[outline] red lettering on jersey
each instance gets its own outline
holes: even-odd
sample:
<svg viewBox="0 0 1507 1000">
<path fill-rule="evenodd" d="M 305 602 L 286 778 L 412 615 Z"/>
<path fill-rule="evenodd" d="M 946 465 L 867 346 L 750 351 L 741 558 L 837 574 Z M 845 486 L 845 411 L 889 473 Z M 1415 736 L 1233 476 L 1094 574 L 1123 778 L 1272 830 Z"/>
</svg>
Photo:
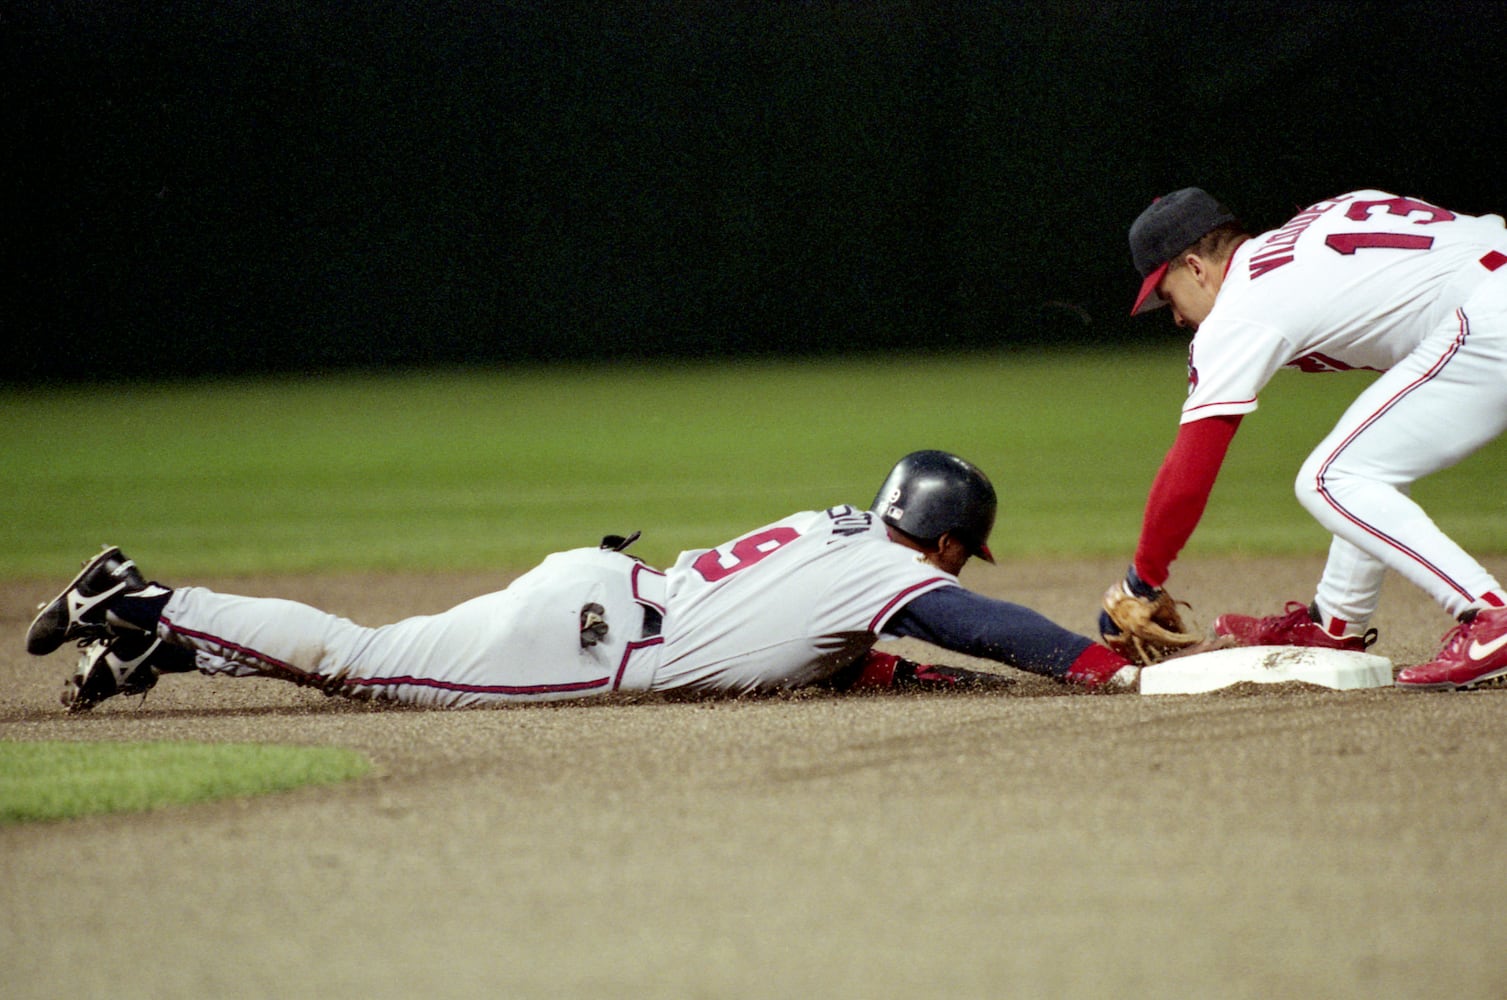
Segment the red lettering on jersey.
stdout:
<svg viewBox="0 0 1507 1000">
<path fill-rule="evenodd" d="M 789 526 L 777 526 L 744 537 L 733 543 L 730 550 L 731 562 L 724 565 L 721 554 L 717 549 L 708 550 L 694 561 L 693 568 L 709 582 L 716 582 L 757 563 L 781 547 L 799 537 L 799 532 Z"/>
<path fill-rule="evenodd" d="M 1289 255 L 1278 257 L 1253 258 L 1250 263 L 1250 272 L 1253 279 L 1259 277 L 1293 261 L 1294 257 L 1289 253 Z"/>
<path fill-rule="evenodd" d="M 1400 197 L 1380 200 L 1356 202 L 1350 205 L 1345 214 L 1348 219 L 1355 221 L 1364 221 L 1370 217 L 1372 209 L 1383 207 L 1388 215 L 1405 217 L 1420 212 L 1427 214 L 1429 218 L 1408 220 L 1416 224 L 1426 224 L 1452 221 L 1456 216 L 1447 210 L 1416 199 Z"/>
<path fill-rule="evenodd" d="M 1335 233 L 1326 237 L 1325 245 L 1343 255 L 1354 255 L 1359 248 L 1381 248 L 1415 250 L 1429 250 L 1434 242 L 1433 237 L 1413 234 L 1389 233 L 1363 233 Z"/>
<path fill-rule="evenodd" d="M 1250 263 L 1250 273 L 1253 280 L 1292 262 L 1294 258 L 1292 250 L 1303 233 L 1328 210 L 1342 203 L 1342 201 L 1319 202 L 1301 211 L 1279 229 L 1268 235 L 1259 250 L 1254 253 Z"/>
<path fill-rule="evenodd" d="M 1295 359 L 1285 366 L 1309 373 L 1319 373 L 1357 370 L 1357 367 L 1320 353 L 1315 352 Z M 1362 366 L 1363 370 L 1377 370 L 1366 366 Z"/>
</svg>

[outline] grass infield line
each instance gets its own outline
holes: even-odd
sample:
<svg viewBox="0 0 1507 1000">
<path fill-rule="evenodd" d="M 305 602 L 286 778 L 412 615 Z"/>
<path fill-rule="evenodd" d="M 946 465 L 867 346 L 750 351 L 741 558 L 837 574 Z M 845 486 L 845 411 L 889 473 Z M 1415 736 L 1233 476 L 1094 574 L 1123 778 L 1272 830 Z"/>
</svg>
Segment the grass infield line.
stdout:
<svg viewBox="0 0 1507 1000">
<path fill-rule="evenodd" d="M 152 576 L 169 584 L 208 574 L 526 569 L 554 551 L 642 529 L 636 553 L 657 565 L 812 505 L 867 503 L 892 461 L 916 447 L 954 450 L 986 469 L 1000 493 L 1000 517 L 991 546 L 999 556 L 1131 556 L 1148 488 L 1173 437 L 1186 384 L 1186 344 L 1180 340 L 1152 349 L 970 353 L 914 357 L 403 372 L 1 391 L 0 578 L 62 581 L 102 544 L 119 544 Z M 1236 438 L 1189 554 L 1322 552 L 1329 540 L 1292 495 L 1297 467 L 1372 375 L 1282 373 L 1275 377 Z M 1501 482 L 1507 463 L 1506 437 L 1416 486 L 1414 496 L 1468 551 L 1503 552 Z"/>
<path fill-rule="evenodd" d="M 210 744 L 186 742 L 30 742 L 0 741 L 0 825 L 65 819 L 108 813 L 147 811 L 158 807 L 280 792 L 307 785 L 331 784 L 360 777 L 371 771 L 372 763 L 359 753 L 342 748 L 247 744 Z"/>
</svg>

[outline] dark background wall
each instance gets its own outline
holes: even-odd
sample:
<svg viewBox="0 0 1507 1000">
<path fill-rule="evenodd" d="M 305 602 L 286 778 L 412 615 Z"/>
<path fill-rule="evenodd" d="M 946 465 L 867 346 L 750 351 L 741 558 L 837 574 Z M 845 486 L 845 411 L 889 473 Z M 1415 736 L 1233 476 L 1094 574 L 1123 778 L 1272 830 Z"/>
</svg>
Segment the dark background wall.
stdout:
<svg viewBox="0 0 1507 1000">
<path fill-rule="evenodd" d="M 1167 323 L 1125 319 L 1134 284 L 1124 229 L 1151 197 L 1187 183 L 1206 186 L 1259 228 L 1278 224 L 1300 206 L 1352 187 L 1381 186 L 1477 213 L 1507 211 L 1501 144 L 1507 100 L 1507 13 L 1493 3 L 604 3 L 74 3 L 11 4 L 0 16 L 6 136 L 5 324 L 8 382 L 407 364 L 939 348 L 1168 337 Z"/>
</svg>

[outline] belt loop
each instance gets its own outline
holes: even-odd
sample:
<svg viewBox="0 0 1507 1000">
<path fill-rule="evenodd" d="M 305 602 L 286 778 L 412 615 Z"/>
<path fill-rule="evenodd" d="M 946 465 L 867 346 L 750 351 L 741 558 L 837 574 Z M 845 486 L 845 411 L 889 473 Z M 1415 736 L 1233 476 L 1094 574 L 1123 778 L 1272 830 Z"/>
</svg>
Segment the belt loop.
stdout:
<svg viewBox="0 0 1507 1000">
<path fill-rule="evenodd" d="M 640 563 L 631 568 L 631 585 L 634 599 L 641 604 L 654 607 L 662 612 L 667 608 L 667 583 L 666 574 Z"/>
<path fill-rule="evenodd" d="M 630 642 L 624 652 L 613 679 L 612 687 L 613 691 L 634 692 L 650 691 L 659 666 L 663 645 L 663 638 L 656 637 L 634 642 Z"/>
</svg>

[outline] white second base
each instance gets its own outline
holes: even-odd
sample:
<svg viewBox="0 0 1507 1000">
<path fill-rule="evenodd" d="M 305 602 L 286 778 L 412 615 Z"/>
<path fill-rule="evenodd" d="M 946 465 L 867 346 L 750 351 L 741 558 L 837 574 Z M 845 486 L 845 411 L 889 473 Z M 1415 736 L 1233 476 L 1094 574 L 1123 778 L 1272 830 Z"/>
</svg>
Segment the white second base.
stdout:
<svg viewBox="0 0 1507 1000">
<path fill-rule="evenodd" d="M 1225 649 L 1186 656 L 1142 668 L 1139 677 L 1140 694 L 1183 694 L 1208 692 L 1243 682 L 1267 683 L 1302 682 L 1340 690 L 1383 687 L 1393 685 L 1393 663 L 1387 658 L 1373 654 L 1307 647 L 1281 646 L 1256 646 Z"/>
</svg>

